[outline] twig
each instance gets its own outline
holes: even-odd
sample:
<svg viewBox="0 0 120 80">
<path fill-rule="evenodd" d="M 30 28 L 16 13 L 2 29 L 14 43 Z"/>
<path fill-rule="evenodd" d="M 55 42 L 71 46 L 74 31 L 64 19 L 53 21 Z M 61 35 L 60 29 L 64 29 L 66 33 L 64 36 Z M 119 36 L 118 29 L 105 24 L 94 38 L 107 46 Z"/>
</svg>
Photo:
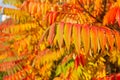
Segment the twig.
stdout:
<svg viewBox="0 0 120 80">
<path fill-rule="evenodd" d="M 103 4 L 104 6 L 103 11 L 101 15 L 101 16 L 102 21 L 106 12 L 107 2 L 107 0 L 103 0 Z"/>
<path fill-rule="evenodd" d="M 78 1 L 79 5 L 84 9 L 84 11 L 97 21 L 97 22 L 102 23 L 102 21 L 98 19 L 91 14 L 90 13 L 90 12 L 86 10 L 82 4 Z"/>
</svg>

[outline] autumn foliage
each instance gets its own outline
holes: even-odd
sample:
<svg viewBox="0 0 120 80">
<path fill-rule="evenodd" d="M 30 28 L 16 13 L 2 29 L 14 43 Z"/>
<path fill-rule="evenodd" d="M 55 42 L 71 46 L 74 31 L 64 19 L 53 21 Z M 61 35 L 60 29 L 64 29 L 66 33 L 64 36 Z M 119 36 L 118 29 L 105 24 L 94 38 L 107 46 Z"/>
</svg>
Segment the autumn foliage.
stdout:
<svg viewBox="0 0 120 80">
<path fill-rule="evenodd" d="M 4 8 L 0 7 L 1 13 L 7 15 L 11 17 L 5 21 L 0 23 L 0 74 L 3 74 L 2 79 L 5 80 L 120 80 L 120 40 L 120 0 L 19 0 L 19 5 L 15 0 L 11 0 L 10 3 L 17 7 L 16 9 L 8 8 Z M 8 0 L 4 0 L 5 4 Z"/>
</svg>

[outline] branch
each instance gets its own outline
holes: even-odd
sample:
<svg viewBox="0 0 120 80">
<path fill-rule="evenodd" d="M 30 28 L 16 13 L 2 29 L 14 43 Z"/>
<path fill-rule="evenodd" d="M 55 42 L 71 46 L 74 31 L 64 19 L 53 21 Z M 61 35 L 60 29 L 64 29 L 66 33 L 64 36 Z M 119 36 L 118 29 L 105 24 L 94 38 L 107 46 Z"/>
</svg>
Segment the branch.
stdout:
<svg viewBox="0 0 120 80">
<path fill-rule="evenodd" d="M 104 11 L 103 11 L 105 15 L 107 3 L 107 0 L 103 0 L 104 7 Z"/>
<path fill-rule="evenodd" d="M 102 13 L 100 16 L 100 17 L 103 21 L 104 16 L 106 12 L 107 2 L 107 0 L 103 0 L 103 5 L 104 5 Z"/>
<path fill-rule="evenodd" d="M 102 21 L 93 16 L 90 12 L 86 10 L 82 4 L 78 1 L 79 5 L 83 8 L 84 11 L 97 21 L 97 22 L 102 23 Z"/>
</svg>

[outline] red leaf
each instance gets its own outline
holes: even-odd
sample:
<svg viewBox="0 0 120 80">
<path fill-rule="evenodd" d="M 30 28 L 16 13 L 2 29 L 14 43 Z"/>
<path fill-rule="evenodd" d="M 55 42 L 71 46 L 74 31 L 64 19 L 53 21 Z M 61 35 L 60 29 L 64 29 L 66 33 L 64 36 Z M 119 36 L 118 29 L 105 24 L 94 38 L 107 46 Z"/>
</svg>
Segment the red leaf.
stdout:
<svg viewBox="0 0 120 80">
<path fill-rule="evenodd" d="M 73 27 L 73 37 L 72 35 L 73 39 L 73 42 L 75 46 L 77 52 L 79 53 L 80 52 L 81 44 L 81 34 L 80 36 L 81 32 L 81 25 L 79 24 L 75 24 Z"/>
<path fill-rule="evenodd" d="M 67 23 L 66 25 L 65 23 L 64 34 L 64 39 L 67 49 L 69 50 L 71 40 L 71 36 L 72 30 L 71 32 L 72 28 L 72 24 L 71 23 Z"/>
<path fill-rule="evenodd" d="M 115 76 L 112 74 L 111 76 L 110 74 L 109 80 L 115 80 Z"/>
<path fill-rule="evenodd" d="M 3 80 L 8 80 L 9 76 L 5 76 L 4 75 Z"/>
<path fill-rule="evenodd" d="M 120 8 L 118 8 L 117 11 L 116 15 L 116 19 L 118 23 L 118 24 L 120 28 Z"/>
<path fill-rule="evenodd" d="M 106 78 L 105 76 L 103 80 L 109 80 L 109 77 L 107 75 Z"/>
<path fill-rule="evenodd" d="M 78 54 L 75 59 L 75 68 L 76 68 L 81 64 L 83 66 L 85 66 L 86 60 L 85 61 L 85 56 L 82 54 Z"/>
<path fill-rule="evenodd" d="M 79 65 L 79 58 L 80 57 L 76 56 L 75 61 L 75 67 L 76 69 Z"/>
<path fill-rule="evenodd" d="M 12 19 L 9 19 L 5 20 L 5 21 L 0 23 L 0 30 L 2 30 L 14 24 L 14 21 Z"/>
<path fill-rule="evenodd" d="M 116 80 L 120 80 L 120 73 L 119 73 L 117 74 L 116 75 Z"/>
<path fill-rule="evenodd" d="M 52 24 L 53 14 L 53 12 L 50 12 L 48 16 L 48 21 L 50 25 Z"/>
<path fill-rule="evenodd" d="M 82 64 L 82 66 L 85 66 L 86 61 L 85 60 L 85 56 L 82 54 L 79 55 L 79 59 L 80 61 L 78 62 Z"/>
</svg>

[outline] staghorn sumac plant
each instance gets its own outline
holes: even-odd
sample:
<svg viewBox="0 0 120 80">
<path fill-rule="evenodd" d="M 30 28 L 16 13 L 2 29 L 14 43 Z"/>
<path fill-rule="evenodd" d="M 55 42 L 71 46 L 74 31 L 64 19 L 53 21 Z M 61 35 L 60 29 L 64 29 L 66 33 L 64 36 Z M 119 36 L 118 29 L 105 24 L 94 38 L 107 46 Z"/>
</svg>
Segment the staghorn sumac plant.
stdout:
<svg viewBox="0 0 120 80">
<path fill-rule="evenodd" d="M 9 0 L 11 1 L 4 0 L 5 3 L 9 3 L 14 5 L 17 7 L 16 9 L 8 8 L 0 6 L 0 11 L 1 9 L 2 14 L 10 16 L 10 19 L 0 23 L 0 73 L 2 73 L 2 79 L 5 80 L 119 80 L 120 78 L 120 38 L 120 0 L 18 0 L 21 2 L 17 5 L 16 0 Z"/>
</svg>

